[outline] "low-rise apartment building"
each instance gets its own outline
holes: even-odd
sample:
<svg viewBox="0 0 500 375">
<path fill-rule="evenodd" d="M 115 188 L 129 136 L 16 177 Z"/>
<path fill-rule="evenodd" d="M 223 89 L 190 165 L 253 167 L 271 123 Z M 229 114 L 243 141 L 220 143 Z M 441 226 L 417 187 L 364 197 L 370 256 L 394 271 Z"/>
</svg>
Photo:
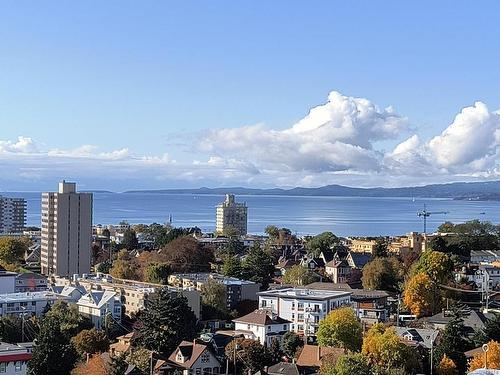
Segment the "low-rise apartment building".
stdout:
<svg viewBox="0 0 500 375">
<path fill-rule="evenodd" d="M 202 286 L 210 280 L 216 281 L 216 282 L 225 286 L 226 290 L 227 307 L 230 309 L 236 308 L 239 303 L 244 300 L 258 301 L 257 293 L 260 291 L 260 284 L 231 277 L 226 277 L 222 275 L 213 273 L 191 273 L 189 274 L 173 274 L 169 276 L 168 281 L 169 285 L 170 285 L 182 288 L 193 288 L 199 291 L 202 291 Z"/>
<path fill-rule="evenodd" d="M 270 290 L 258 293 L 259 299 L 259 308 L 263 309 L 275 314 L 281 318 L 291 322 L 290 330 L 300 334 L 314 335 L 318 329 L 319 321 L 323 319 L 327 314 L 338 307 L 351 305 L 351 298 L 352 292 L 346 291 L 339 291 L 317 290 L 303 288 L 299 289 L 293 288 L 286 288 L 282 289 Z"/>
<path fill-rule="evenodd" d="M 30 292 L 18 293 L 0 294 L 0 316 L 15 315 L 20 316 L 24 314 L 31 316 L 41 316 L 44 311 L 58 300 L 69 301 L 67 297 L 48 291 L 41 291 L 39 292 Z"/>
<path fill-rule="evenodd" d="M 27 272 L 28 273 L 22 273 L 17 275 L 15 279 L 15 292 L 29 292 L 44 291 L 48 289 L 48 281 L 46 277 L 40 274 Z"/>
<path fill-rule="evenodd" d="M 351 251 L 356 252 L 368 253 L 372 253 L 377 243 L 377 241 L 373 239 L 352 239 L 351 242 L 350 246 L 349 246 Z"/>
</svg>

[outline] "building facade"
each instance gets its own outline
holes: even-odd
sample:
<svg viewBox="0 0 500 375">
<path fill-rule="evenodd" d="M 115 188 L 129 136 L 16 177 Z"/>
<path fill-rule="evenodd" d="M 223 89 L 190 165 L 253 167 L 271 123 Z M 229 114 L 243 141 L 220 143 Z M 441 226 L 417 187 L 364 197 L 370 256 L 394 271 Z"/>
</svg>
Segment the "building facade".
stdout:
<svg viewBox="0 0 500 375">
<path fill-rule="evenodd" d="M 226 290 L 226 305 L 230 310 L 235 309 L 240 302 L 245 300 L 258 301 L 257 293 L 260 291 L 260 284 L 254 282 L 231 277 L 226 277 L 222 275 L 214 273 L 192 273 L 190 274 L 173 274 L 168 277 L 168 284 L 185 289 L 193 288 L 199 291 L 201 291 L 204 284 L 205 284 L 211 280 L 216 282 L 225 286 Z"/>
<path fill-rule="evenodd" d="M 21 198 L 9 198 L 0 196 L 0 234 L 17 234 L 22 233 L 25 227 L 26 221 L 26 201 Z"/>
<path fill-rule="evenodd" d="M 58 300 L 68 301 L 67 297 L 48 291 L 44 291 L 40 292 L 32 292 L 18 293 L 0 294 L 0 316 L 16 315 L 17 316 L 41 316 L 46 309 L 52 305 Z"/>
<path fill-rule="evenodd" d="M 284 334 L 290 330 L 290 322 L 277 316 L 266 310 L 256 310 L 248 314 L 232 321 L 235 323 L 235 334 L 243 334 L 245 338 L 257 340 L 263 345 L 270 346 L 273 340 L 278 340 L 280 343 Z"/>
<path fill-rule="evenodd" d="M 247 235 L 247 207 L 245 203 L 236 203 L 234 194 L 226 194 L 225 201 L 217 206 L 216 213 L 216 232 L 219 234 L 223 234 L 230 230 L 235 230 L 240 235 Z"/>
<path fill-rule="evenodd" d="M 270 290 L 258 293 L 259 299 L 259 308 L 263 309 L 275 314 L 281 318 L 291 322 L 290 330 L 299 334 L 314 335 L 318 328 L 320 320 L 324 318 L 333 310 L 342 306 L 351 306 L 351 292 L 345 291 L 334 291 L 305 289 L 286 288 L 282 289 Z"/>
<path fill-rule="evenodd" d="M 65 276 L 90 272 L 92 230 L 92 207 L 93 197 L 91 193 L 76 193 L 76 184 L 63 181 L 59 183 L 59 189 L 57 193 L 42 193 L 42 217 L 41 264 L 41 272 L 45 275 L 53 275 Z"/>
<path fill-rule="evenodd" d="M 104 328 L 106 316 L 110 316 L 116 322 L 121 323 L 121 317 L 122 307 L 120 299 L 116 292 L 109 291 L 91 291 L 80 298 L 76 303 L 79 313 L 90 318 L 95 328 L 100 329 Z"/>
<path fill-rule="evenodd" d="M 0 374 L 11 375 L 27 375 L 27 367 L 28 361 L 33 357 L 29 349 L 20 345 L 13 344 L 2 342 L 0 342 Z"/>
</svg>

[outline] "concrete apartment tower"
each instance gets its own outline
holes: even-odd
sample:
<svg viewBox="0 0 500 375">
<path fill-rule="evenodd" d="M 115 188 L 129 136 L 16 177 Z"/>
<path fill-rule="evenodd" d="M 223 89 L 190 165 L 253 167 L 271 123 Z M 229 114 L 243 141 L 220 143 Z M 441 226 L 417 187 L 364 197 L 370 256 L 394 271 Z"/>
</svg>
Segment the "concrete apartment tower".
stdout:
<svg viewBox="0 0 500 375">
<path fill-rule="evenodd" d="M 75 274 L 90 273 L 91 254 L 93 197 L 91 193 L 76 193 L 76 183 L 61 181 L 59 185 L 58 192 L 42 193 L 42 216 L 41 263 L 41 272 L 45 275 L 69 276 Z"/>
<path fill-rule="evenodd" d="M 21 198 L 9 198 L 0 196 L 0 234 L 13 234 L 22 233 L 25 227 L 26 221 L 26 203 L 25 199 Z"/>
<path fill-rule="evenodd" d="M 219 234 L 224 234 L 228 230 L 236 230 L 241 235 L 247 235 L 247 207 L 245 203 L 236 203 L 235 198 L 233 194 L 226 194 L 225 201 L 217 206 L 216 213 L 216 232 Z"/>
</svg>

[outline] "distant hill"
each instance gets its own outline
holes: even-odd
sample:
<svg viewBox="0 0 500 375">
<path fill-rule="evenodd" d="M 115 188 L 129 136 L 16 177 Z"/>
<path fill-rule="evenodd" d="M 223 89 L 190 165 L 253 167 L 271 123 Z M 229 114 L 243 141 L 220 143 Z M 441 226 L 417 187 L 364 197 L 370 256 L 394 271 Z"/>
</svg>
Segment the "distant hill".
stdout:
<svg viewBox="0 0 500 375">
<path fill-rule="evenodd" d="M 128 194 L 139 193 L 178 194 L 221 194 L 232 193 L 238 195 L 280 195 L 303 196 L 345 196 L 368 197 L 396 197 L 447 198 L 473 200 L 500 200 L 500 181 L 490 181 L 488 182 L 462 182 L 443 184 L 437 184 L 413 187 L 391 188 L 357 188 L 338 185 L 330 185 L 314 188 L 307 188 L 299 187 L 288 189 L 272 188 L 274 189 L 258 189 L 239 187 L 209 188 L 204 187 L 195 189 L 174 189 L 152 190 L 137 190 L 124 192 Z"/>
</svg>

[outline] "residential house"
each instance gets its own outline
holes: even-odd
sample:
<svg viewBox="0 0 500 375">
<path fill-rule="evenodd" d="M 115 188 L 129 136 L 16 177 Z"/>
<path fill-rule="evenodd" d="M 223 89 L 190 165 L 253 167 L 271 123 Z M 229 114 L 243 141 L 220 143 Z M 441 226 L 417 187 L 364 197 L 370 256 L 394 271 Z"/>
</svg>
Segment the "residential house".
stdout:
<svg viewBox="0 0 500 375">
<path fill-rule="evenodd" d="M 498 250 L 471 250 L 470 257 L 470 263 L 477 264 L 490 264 L 496 261 L 500 261 L 500 251 Z"/>
<path fill-rule="evenodd" d="M 109 350 L 110 356 L 113 357 L 122 355 L 128 353 L 131 347 L 132 341 L 134 337 L 134 332 L 133 332 L 117 337 L 118 342 L 111 344 L 110 343 Z"/>
<path fill-rule="evenodd" d="M 312 257 L 308 255 L 301 259 L 300 264 L 301 266 L 306 267 L 311 270 L 316 270 L 320 268 L 324 268 L 325 267 L 325 263 L 323 259 L 319 257 Z"/>
<path fill-rule="evenodd" d="M 318 329 L 319 321 L 323 319 L 330 311 L 342 306 L 349 306 L 351 303 L 351 292 L 347 291 L 337 291 L 315 290 L 304 288 L 299 289 L 293 288 L 284 288 L 265 291 L 258 293 L 259 297 L 259 308 L 267 310 L 283 319 L 291 322 L 290 330 L 300 334 L 314 335 Z"/>
<path fill-rule="evenodd" d="M 347 353 L 345 349 L 329 347 L 324 347 L 313 345 L 306 344 L 302 349 L 297 359 L 296 363 L 300 370 L 305 373 L 317 373 L 321 365 L 321 360 L 327 355 L 335 361 L 336 360 Z"/>
<path fill-rule="evenodd" d="M 248 314 L 232 321 L 235 323 L 235 331 L 243 334 L 245 338 L 257 340 L 263 345 L 271 346 L 272 341 L 276 339 L 281 342 L 283 335 L 290 330 L 290 321 L 283 319 L 266 310 L 256 310 Z"/>
<path fill-rule="evenodd" d="M 462 313 L 462 317 L 467 334 L 471 336 L 477 331 L 481 330 L 485 327 L 485 323 L 491 315 L 488 313 L 484 313 L 473 310 L 464 310 Z M 443 310 L 443 311 L 433 316 L 424 319 L 424 328 L 430 328 L 435 329 L 444 330 L 446 325 L 454 316 L 452 312 L 447 310 Z"/>
<path fill-rule="evenodd" d="M 326 263 L 325 272 L 328 276 L 329 275 L 333 283 L 345 283 L 350 281 L 351 273 L 351 268 L 345 260 L 331 260 L 330 262 Z"/>
<path fill-rule="evenodd" d="M 120 299 L 116 292 L 110 291 L 97 291 L 90 291 L 79 299 L 76 304 L 80 313 L 89 317 L 96 328 L 99 329 L 103 328 L 105 324 L 105 320 L 108 315 L 116 322 L 121 322 L 122 307 Z"/>
<path fill-rule="evenodd" d="M 43 291 L 48 289 L 48 282 L 46 277 L 40 274 L 29 272 L 25 272 L 27 273 L 22 273 L 17 275 L 15 281 L 15 292 L 28 292 Z"/>
<path fill-rule="evenodd" d="M 396 332 L 398 336 L 408 342 L 421 347 L 427 350 L 429 350 L 437 345 L 440 333 L 440 331 L 435 329 L 414 328 L 404 327 L 395 327 Z"/>
<path fill-rule="evenodd" d="M 298 364 L 286 362 L 281 362 L 270 366 L 263 371 L 259 371 L 254 375 L 300 375 L 301 373 L 297 365 Z"/>
<path fill-rule="evenodd" d="M 158 370 L 177 369 L 181 370 L 184 375 L 196 375 L 217 374 L 221 373 L 221 363 L 207 345 L 195 341 L 191 342 L 187 341 L 182 341 L 180 345 L 175 349 L 166 362 L 159 366 Z"/>
</svg>

